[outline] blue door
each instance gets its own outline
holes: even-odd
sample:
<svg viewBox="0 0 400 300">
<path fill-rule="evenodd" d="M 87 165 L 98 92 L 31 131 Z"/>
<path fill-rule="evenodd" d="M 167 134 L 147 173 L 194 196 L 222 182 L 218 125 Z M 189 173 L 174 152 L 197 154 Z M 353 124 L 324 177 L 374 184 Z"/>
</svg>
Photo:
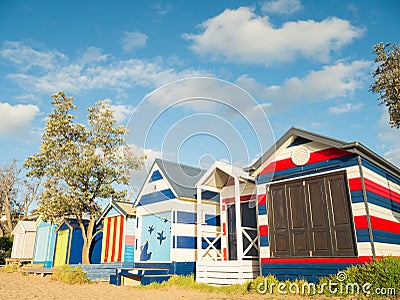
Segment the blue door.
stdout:
<svg viewBox="0 0 400 300">
<path fill-rule="evenodd" d="M 140 261 L 165 262 L 170 261 L 171 241 L 171 226 L 172 222 L 171 217 L 172 216 L 171 211 L 166 211 L 168 212 L 156 213 L 151 215 L 143 216 L 142 219 L 141 240 L 140 250 Z"/>
</svg>

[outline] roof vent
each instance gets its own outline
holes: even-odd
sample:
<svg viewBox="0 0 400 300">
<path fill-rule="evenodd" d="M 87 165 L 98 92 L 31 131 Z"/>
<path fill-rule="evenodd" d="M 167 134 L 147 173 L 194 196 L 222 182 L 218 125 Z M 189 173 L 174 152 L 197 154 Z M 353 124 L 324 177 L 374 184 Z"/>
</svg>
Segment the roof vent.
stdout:
<svg viewBox="0 0 400 300">
<path fill-rule="evenodd" d="M 308 149 L 307 148 L 303 146 L 298 146 L 300 147 L 296 147 L 292 152 L 291 157 L 292 162 L 297 166 L 301 166 L 306 165 L 310 158 L 310 153 Z"/>
</svg>

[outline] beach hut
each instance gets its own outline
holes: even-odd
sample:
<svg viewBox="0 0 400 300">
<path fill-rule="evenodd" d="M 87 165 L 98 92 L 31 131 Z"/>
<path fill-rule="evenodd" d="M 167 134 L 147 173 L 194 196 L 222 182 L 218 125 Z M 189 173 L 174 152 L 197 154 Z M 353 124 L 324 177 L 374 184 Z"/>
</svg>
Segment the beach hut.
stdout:
<svg viewBox="0 0 400 300">
<path fill-rule="evenodd" d="M 101 257 L 101 263 L 131 262 L 133 266 L 134 257 L 134 251 L 135 233 L 136 221 L 135 210 L 132 202 L 111 201 L 104 210 L 98 221 L 98 224 L 103 224 L 103 233 Z"/>
<path fill-rule="evenodd" d="M 215 240 L 211 241 L 207 237 L 209 233 L 209 227 L 199 218 L 197 222 L 197 240 L 196 281 L 215 285 L 225 285 L 241 283 L 259 276 L 259 248 L 258 244 L 256 190 L 255 179 L 241 168 L 221 162 L 215 162 L 200 179 L 197 184 L 197 211 L 202 211 L 204 206 L 204 191 L 212 191 L 220 195 L 218 203 L 218 212 L 220 216 L 221 230 L 216 232 Z M 221 248 L 214 247 L 216 240 L 221 244 Z"/>
<path fill-rule="evenodd" d="M 55 247 L 55 243 L 56 237 L 55 231 L 58 225 L 48 222 L 44 221 L 40 216 L 36 222 L 36 236 L 33 257 L 33 264 L 37 264 L 42 265 L 46 268 L 51 268 L 53 264 L 53 259 Z"/>
<path fill-rule="evenodd" d="M 349 143 L 296 128 L 291 128 L 261 157 L 247 171 L 256 179 L 258 206 L 258 224 L 261 271 L 262 275 L 273 274 L 279 279 L 305 278 L 310 281 L 317 281 L 318 277 L 336 273 L 347 266 L 369 262 L 373 259 L 385 255 L 400 256 L 400 169 L 358 142 Z"/>
<path fill-rule="evenodd" d="M 17 259 L 21 261 L 32 261 L 33 257 L 34 246 L 35 242 L 36 230 L 35 221 L 18 221 L 18 222 L 12 232 L 13 238 L 13 243 L 11 257 L 13 259 Z"/>
<path fill-rule="evenodd" d="M 82 254 L 83 242 L 82 231 L 77 220 L 74 218 L 63 218 L 63 219 L 55 230 L 56 236 L 56 240 L 53 263 L 53 267 L 61 266 L 67 264 L 71 265 L 74 264 L 80 264 L 82 261 Z M 101 226 L 99 225 L 94 227 L 94 234 L 89 256 L 89 258 L 91 263 L 100 263 L 101 254 L 102 236 Z M 85 228 L 87 226 L 88 220 L 83 220 Z"/>
<path fill-rule="evenodd" d="M 208 230 L 208 234 L 200 243 L 206 247 L 206 240 L 210 241 L 215 249 L 221 249 L 220 241 L 214 239 L 220 230 L 219 207 L 219 194 L 209 191 L 203 192 L 204 203 L 201 210 L 197 210 L 196 199 L 196 183 L 206 171 L 198 168 L 157 158 L 153 164 L 135 203 L 137 220 L 136 225 L 135 258 L 135 267 L 144 266 L 148 267 L 157 266 L 162 263 L 164 267 L 169 267 L 169 274 L 190 274 L 194 273 L 198 242 L 196 224 L 200 220 Z M 208 257 L 216 255 L 212 250 L 207 253 Z"/>
</svg>

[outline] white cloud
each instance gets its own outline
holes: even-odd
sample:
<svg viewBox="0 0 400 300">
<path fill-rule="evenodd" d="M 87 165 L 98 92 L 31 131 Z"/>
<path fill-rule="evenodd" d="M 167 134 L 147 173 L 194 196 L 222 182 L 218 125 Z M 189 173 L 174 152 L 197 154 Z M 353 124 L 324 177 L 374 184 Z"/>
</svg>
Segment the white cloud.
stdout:
<svg viewBox="0 0 400 300">
<path fill-rule="evenodd" d="M 262 9 L 261 7 L 262 12 L 266 14 L 270 13 L 277 14 L 286 14 L 286 15 L 295 13 L 296 12 L 302 10 L 302 6 L 300 0 L 274 0 L 270 1 L 265 1 L 262 5 Z"/>
<path fill-rule="evenodd" d="M 378 147 L 384 152 L 383 156 L 391 162 L 396 165 L 400 167 L 400 130 L 390 127 L 389 122 L 389 115 L 387 109 L 383 108 L 382 111 L 381 116 L 378 122 L 378 128 L 380 129 L 380 133 L 378 135 L 378 139 L 383 143 Z"/>
<path fill-rule="evenodd" d="M 129 105 L 119 104 L 115 104 L 117 105 L 111 105 L 112 110 L 113 109 L 115 114 L 114 114 L 116 119 L 118 123 L 121 123 L 125 121 L 131 116 L 135 109 L 133 106 Z"/>
<path fill-rule="evenodd" d="M 280 28 L 275 27 L 266 16 L 259 16 L 247 7 L 241 7 L 235 10 L 227 9 L 216 17 L 207 20 L 198 26 L 203 30 L 198 34 L 184 34 L 183 38 L 191 42 L 191 49 L 202 56 L 208 58 L 236 63 L 245 63 L 267 65 L 278 62 L 284 62 L 293 61 L 297 56 L 301 56 L 323 62 L 329 62 L 331 52 L 338 50 L 356 38 L 361 36 L 364 30 L 351 25 L 349 21 L 334 17 L 326 19 L 320 22 L 311 20 L 284 23 Z"/>
<path fill-rule="evenodd" d="M 41 69 L 48 70 L 53 68 L 55 64 L 59 63 L 59 61 L 65 59 L 65 55 L 55 50 L 49 51 L 43 51 L 34 49 L 31 47 L 22 43 L 13 41 L 5 41 L 0 52 L 0 56 L 4 59 L 16 65 L 24 71 L 29 70 L 34 67 L 38 67 Z"/>
<path fill-rule="evenodd" d="M 345 103 L 345 104 L 334 106 L 329 108 L 328 112 L 331 114 L 341 114 L 350 112 L 354 111 L 358 111 L 362 106 L 362 103 L 352 104 L 354 103 Z"/>
<path fill-rule="evenodd" d="M 15 42 L 12 56 L 2 56 L 17 66 L 18 71 L 7 75 L 7 77 L 21 86 L 21 88 L 31 93 L 52 93 L 62 90 L 72 93 L 76 93 L 82 90 L 87 91 L 93 89 L 108 89 L 122 92 L 126 89 L 136 86 L 156 87 L 178 79 L 202 75 L 206 75 L 206 73 L 200 70 L 186 69 L 182 66 L 178 66 L 183 70 L 178 70 L 170 66 L 169 62 L 159 58 L 148 60 L 132 59 L 107 61 L 107 55 L 101 53 L 101 49 L 91 47 L 79 58 L 74 62 L 62 54 L 54 56 L 52 51 L 48 52 L 30 48 L 24 44 Z M 20 68 L 22 64 L 29 66 L 39 64 L 38 57 L 50 57 L 47 62 L 43 62 L 43 66 L 47 69 L 40 72 L 31 71 Z M 29 61 L 29 56 L 24 53 L 36 53 L 36 56 L 32 56 L 32 61 Z M 2 53 L 8 51 L 7 48 L 2 48 Z M 21 54 L 21 61 L 14 59 L 19 57 Z"/>
<path fill-rule="evenodd" d="M 17 137 L 25 137 L 30 133 L 31 125 L 36 115 L 38 115 L 40 111 L 36 105 L 28 104 L 18 104 L 13 106 L 8 103 L 0 103 L 0 136 Z"/>
<path fill-rule="evenodd" d="M 122 38 L 122 46 L 124 51 L 126 52 L 130 52 L 135 49 L 138 48 L 144 47 L 148 38 L 145 34 L 139 31 L 134 31 L 130 32 L 124 32 L 124 36 Z"/>
<path fill-rule="evenodd" d="M 78 60 L 79 64 L 84 65 L 97 62 L 101 62 L 106 61 L 108 55 L 106 55 L 102 53 L 102 49 L 95 47 L 89 47 Z"/>
<path fill-rule="evenodd" d="M 363 86 L 363 82 L 367 78 L 371 63 L 367 61 L 355 61 L 351 63 L 347 63 L 340 62 L 336 64 L 328 66 L 324 66 L 321 70 L 309 72 L 304 78 L 293 77 L 288 79 L 281 85 L 277 85 L 267 86 L 246 75 L 243 75 L 237 79 L 236 83 L 253 95 L 268 102 L 266 108 L 269 112 L 278 110 L 298 101 L 319 101 L 352 95 L 355 91 Z"/>
</svg>

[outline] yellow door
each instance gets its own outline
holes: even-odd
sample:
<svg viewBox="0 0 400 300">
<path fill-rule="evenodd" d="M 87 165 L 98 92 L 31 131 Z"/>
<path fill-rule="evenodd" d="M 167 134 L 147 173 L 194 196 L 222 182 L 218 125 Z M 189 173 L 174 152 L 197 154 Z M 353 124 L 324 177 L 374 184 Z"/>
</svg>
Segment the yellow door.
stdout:
<svg viewBox="0 0 400 300">
<path fill-rule="evenodd" d="M 66 264 L 67 247 L 68 243 L 68 236 L 69 230 L 59 230 L 58 233 L 56 248 L 56 251 L 54 261 L 54 266 L 61 266 L 65 264 Z"/>
</svg>

